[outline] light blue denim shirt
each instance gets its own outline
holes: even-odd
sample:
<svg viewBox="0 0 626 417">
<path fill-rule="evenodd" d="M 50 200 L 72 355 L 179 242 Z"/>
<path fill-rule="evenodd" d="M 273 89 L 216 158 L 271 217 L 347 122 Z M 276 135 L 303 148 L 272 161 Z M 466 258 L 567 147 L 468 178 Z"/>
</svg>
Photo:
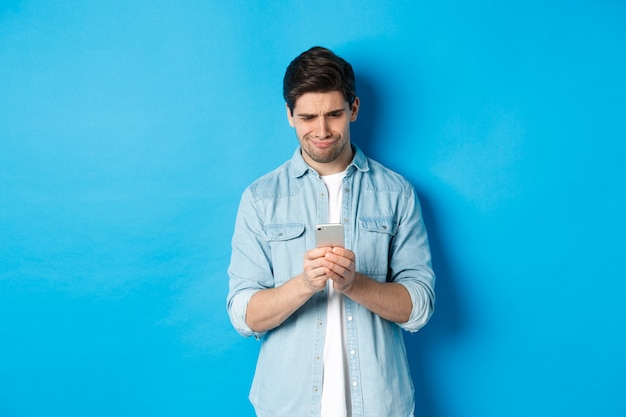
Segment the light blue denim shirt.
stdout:
<svg viewBox="0 0 626 417">
<path fill-rule="evenodd" d="M 250 397 L 259 417 L 304 417 L 320 415 L 327 297 L 326 291 L 317 293 L 278 328 L 261 334 L 252 331 L 245 322 L 247 304 L 254 293 L 260 290 L 279 286 L 302 272 L 304 253 L 315 246 L 315 224 L 327 222 L 328 197 L 325 185 L 319 175 L 305 163 L 298 147 L 291 160 L 251 184 L 243 194 L 238 213 L 232 243 L 232 256 L 229 269 L 230 283 L 227 305 L 230 318 L 236 330 L 244 336 L 254 336 L 262 341 Z M 426 324 L 434 309 L 434 277 L 428 240 L 418 200 L 413 188 L 404 178 L 365 156 L 358 148 L 354 147 L 355 155 L 343 181 L 342 221 L 345 226 L 345 246 L 355 252 L 357 271 L 381 282 L 388 281 L 403 284 L 411 295 L 413 307 L 409 322 L 396 324 L 385 320 L 346 297 L 344 301 L 344 312 L 353 417 L 411 417 L 414 409 L 414 393 L 401 329 L 416 331 Z"/>
</svg>

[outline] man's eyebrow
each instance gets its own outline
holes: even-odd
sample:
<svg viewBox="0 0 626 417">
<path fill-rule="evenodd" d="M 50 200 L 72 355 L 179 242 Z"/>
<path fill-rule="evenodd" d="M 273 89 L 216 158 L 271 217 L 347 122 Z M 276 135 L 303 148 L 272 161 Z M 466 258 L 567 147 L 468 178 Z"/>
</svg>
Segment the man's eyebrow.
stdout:
<svg viewBox="0 0 626 417">
<path fill-rule="evenodd" d="M 323 114 L 328 115 L 335 114 L 344 112 L 347 110 L 344 108 L 340 108 L 332 110 L 331 110 Z M 316 113 L 311 114 L 302 112 L 303 113 L 297 113 L 297 116 L 300 117 L 316 117 L 319 115 Z"/>
<path fill-rule="evenodd" d="M 337 113 L 341 113 L 346 111 L 346 109 L 344 108 L 337 108 L 339 109 L 331 110 L 325 114 L 327 115 Z"/>
</svg>

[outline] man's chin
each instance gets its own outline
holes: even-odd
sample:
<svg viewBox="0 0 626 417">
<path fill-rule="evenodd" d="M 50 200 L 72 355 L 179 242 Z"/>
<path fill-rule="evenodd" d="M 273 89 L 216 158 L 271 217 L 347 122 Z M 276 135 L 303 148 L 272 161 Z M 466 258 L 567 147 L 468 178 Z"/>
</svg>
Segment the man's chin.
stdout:
<svg viewBox="0 0 626 417">
<path fill-rule="evenodd" d="M 340 153 L 341 152 L 334 151 L 332 152 L 307 152 L 308 156 L 314 161 L 317 163 L 329 163 L 334 161 L 339 157 Z"/>
<path fill-rule="evenodd" d="M 303 147 L 303 149 L 311 159 L 317 163 L 329 163 L 334 161 L 339 158 L 342 152 L 343 147 L 338 148 L 336 142 L 332 146 L 325 148 L 321 148 L 313 146 Z"/>
</svg>

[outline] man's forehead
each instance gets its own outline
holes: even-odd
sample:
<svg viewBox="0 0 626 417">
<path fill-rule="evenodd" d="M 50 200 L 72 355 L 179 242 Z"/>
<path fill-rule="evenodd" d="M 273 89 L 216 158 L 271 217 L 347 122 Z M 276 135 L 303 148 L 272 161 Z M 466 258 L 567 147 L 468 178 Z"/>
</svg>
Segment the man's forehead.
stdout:
<svg viewBox="0 0 626 417">
<path fill-rule="evenodd" d="M 348 104 L 344 97 L 342 92 L 338 91 L 331 91 L 329 92 L 311 92 L 305 93 L 298 98 L 295 103 L 294 110 L 299 113 L 312 113 L 325 112 L 344 109 L 348 107 Z"/>
</svg>

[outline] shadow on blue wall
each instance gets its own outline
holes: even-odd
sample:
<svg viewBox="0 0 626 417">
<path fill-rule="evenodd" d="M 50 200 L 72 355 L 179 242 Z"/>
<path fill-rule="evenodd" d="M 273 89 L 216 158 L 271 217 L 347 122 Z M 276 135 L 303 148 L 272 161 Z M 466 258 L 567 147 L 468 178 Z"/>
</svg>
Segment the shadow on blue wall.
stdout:
<svg viewBox="0 0 626 417">
<path fill-rule="evenodd" d="M 373 87 L 373 83 L 364 75 L 358 74 L 357 79 L 357 93 L 361 104 L 357 121 L 351 125 L 351 141 L 359 147 L 366 155 L 371 157 L 374 150 L 373 144 L 375 140 L 372 133 L 376 131 L 376 116 L 380 99 Z"/>
<path fill-rule="evenodd" d="M 446 256 L 445 249 L 446 245 L 440 238 L 445 235 L 440 232 L 440 222 L 445 221 L 437 216 L 438 210 L 432 204 L 430 199 L 422 194 L 420 198 L 423 214 L 429 235 L 434 270 L 437 278 L 436 285 L 436 302 L 435 313 L 428 324 L 416 334 L 405 333 L 405 342 L 413 380 L 416 392 L 416 415 L 435 417 L 443 416 L 437 405 L 446 398 L 438 400 L 434 395 L 434 391 L 445 396 L 445 387 L 432 388 L 433 372 L 438 368 L 435 364 L 438 347 L 454 342 L 466 326 L 465 317 L 455 285 L 455 274 L 453 266 Z"/>
<path fill-rule="evenodd" d="M 405 333 L 405 342 L 416 394 L 415 416 L 442 417 L 435 391 L 445 396 L 445 389 L 432 387 L 433 373 L 437 367 L 434 363 L 437 347 L 447 343 L 453 343 L 465 326 L 460 301 L 455 286 L 455 274 L 453 266 L 446 256 L 445 248 L 446 244 L 442 241 L 444 234 L 440 225 L 446 221 L 437 215 L 443 211 L 437 209 L 436 204 L 431 197 L 418 189 L 423 214 L 429 236 L 434 268 L 437 277 L 436 286 L 436 304 L 435 313 L 427 326 L 415 334 Z M 351 128 L 351 140 L 364 151 L 366 155 L 377 160 L 377 150 L 385 144 L 375 142 L 384 138 L 377 137 L 377 114 L 383 102 L 375 87 L 375 81 L 370 80 L 366 74 L 359 74 L 357 86 L 361 104 L 358 120 Z M 401 172 L 415 185 L 418 181 Z"/>
</svg>

